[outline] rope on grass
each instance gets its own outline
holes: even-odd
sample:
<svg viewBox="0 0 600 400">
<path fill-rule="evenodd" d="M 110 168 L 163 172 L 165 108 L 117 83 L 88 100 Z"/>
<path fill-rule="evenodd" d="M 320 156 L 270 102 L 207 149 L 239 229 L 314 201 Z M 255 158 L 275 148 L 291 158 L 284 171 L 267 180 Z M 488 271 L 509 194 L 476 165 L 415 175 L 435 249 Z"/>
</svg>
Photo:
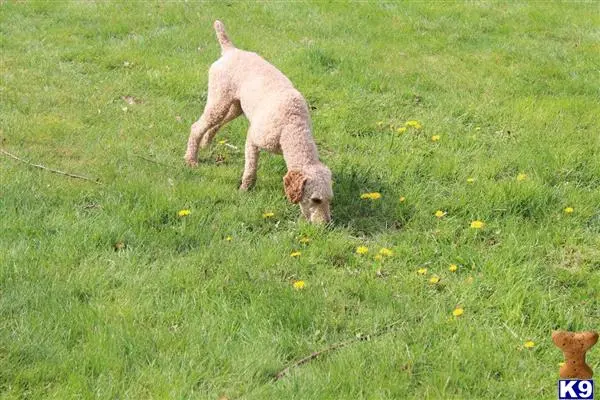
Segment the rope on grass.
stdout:
<svg viewBox="0 0 600 400">
<path fill-rule="evenodd" d="M 274 380 L 277 381 L 288 375 L 291 369 L 298 367 L 329 352 L 345 347 L 356 342 L 367 341 L 371 339 L 395 331 L 391 329 L 403 321 L 398 320 L 371 334 L 362 335 L 358 335 L 354 338 L 341 342 L 335 343 L 319 351 L 314 352 L 309 355 L 299 359 L 281 370 L 274 375 Z"/>
<path fill-rule="evenodd" d="M 98 179 L 94 179 L 79 175 L 50 168 L 40 164 L 35 164 L 21 158 L 1 148 L 0 147 L 0 152 L 5 155 L 9 157 L 19 161 L 33 167 L 41 169 L 57 174 L 69 177 L 83 180 L 91 182 L 99 185 L 103 184 Z"/>
</svg>

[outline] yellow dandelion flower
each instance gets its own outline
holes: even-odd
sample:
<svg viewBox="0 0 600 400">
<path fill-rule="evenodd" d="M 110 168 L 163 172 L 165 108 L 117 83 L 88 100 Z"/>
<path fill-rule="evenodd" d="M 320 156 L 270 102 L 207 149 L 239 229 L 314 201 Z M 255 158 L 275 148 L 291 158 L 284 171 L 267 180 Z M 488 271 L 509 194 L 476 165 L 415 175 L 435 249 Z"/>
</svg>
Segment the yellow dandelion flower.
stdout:
<svg viewBox="0 0 600 400">
<path fill-rule="evenodd" d="M 447 269 L 451 272 L 456 272 L 458 268 L 459 267 L 455 264 L 450 264 L 449 268 Z"/>
<path fill-rule="evenodd" d="M 219 145 L 223 145 L 227 143 L 227 140 L 219 140 L 218 143 Z"/>
<path fill-rule="evenodd" d="M 571 207 L 567 207 L 564 209 L 564 213 L 569 214 L 573 213 L 574 211 L 575 210 Z"/>
<path fill-rule="evenodd" d="M 400 202 L 405 202 L 406 198 L 403 196 L 402 195 L 399 199 Z"/>
<path fill-rule="evenodd" d="M 272 212 L 267 212 L 263 213 L 262 217 L 265 219 L 270 218 L 272 218 L 276 215 Z"/>
<path fill-rule="evenodd" d="M 433 135 L 431 138 L 432 141 L 435 142 L 440 140 L 441 138 L 441 136 L 439 135 Z"/>
<path fill-rule="evenodd" d="M 387 248 L 381 248 L 379 252 L 380 255 L 385 256 L 391 256 L 393 255 L 393 251 Z"/>
<path fill-rule="evenodd" d="M 435 213 L 435 217 L 440 218 L 444 217 L 447 213 L 441 210 L 437 210 Z"/>
<path fill-rule="evenodd" d="M 453 310 L 452 315 L 456 317 L 462 316 L 464 313 L 464 309 L 460 307 L 458 307 Z"/>
<path fill-rule="evenodd" d="M 423 275 L 427 274 L 428 270 L 427 268 L 421 268 L 417 270 L 417 274 L 422 275 Z"/>
<path fill-rule="evenodd" d="M 383 256 L 380 254 L 378 254 L 374 256 L 374 259 L 377 261 L 381 261 L 383 260 Z"/>
<path fill-rule="evenodd" d="M 366 199 L 375 200 L 380 199 L 382 195 L 378 192 L 372 192 L 368 193 L 365 193 L 361 194 L 360 198 L 362 199 Z"/>
<path fill-rule="evenodd" d="M 474 229 L 482 229 L 485 225 L 484 221 L 476 220 L 471 222 L 470 227 Z"/>
<path fill-rule="evenodd" d="M 516 178 L 517 181 L 522 181 L 526 180 L 528 176 L 526 175 L 528 174 L 523 173 L 519 173 Z"/>
<path fill-rule="evenodd" d="M 565 364 L 565 362 L 559 362 L 558 365 L 559 367 L 563 367 Z"/>
<path fill-rule="evenodd" d="M 527 341 L 522 345 L 526 348 L 533 348 L 535 345 L 536 344 L 532 341 Z"/>
<path fill-rule="evenodd" d="M 421 123 L 418 121 L 414 120 L 410 120 L 405 123 L 405 126 L 410 127 L 417 129 L 421 129 L 422 127 Z"/>
<path fill-rule="evenodd" d="M 369 250 L 368 247 L 364 246 L 358 246 L 356 249 L 356 253 L 362 255 L 368 253 Z"/>
<path fill-rule="evenodd" d="M 306 285 L 304 281 L 302 280 L 298 280 L 293 282 L 293 288 L 297 290 L 301 290 L 305 288 Z"/>
<path fill-rule="evenodd" d="M 187 209 L 183 209 L 179 211 L 178 214 L 179 217 L 184 217 L 190 215 L 191 211 Z"/>
<path fill-rule="evenodd" d="M 310 242 L 310 238 L 306 237 L 301 237 L 298 241 L 303 244 L 308 244 Z"/>
<path fill-rule="evenodd" d="M 401 134 L 407 131 L 407 128 L 405 127 L 398 127 L 400 128 L 396 128 L 398 129 L 396 130 L 398 134 Z"/>
<path fill-rule="evenodd" d="M 301 253 L 300 251 L 292 251 L 294 252 L 290 253 L 290 257 L 298 257 L 302 254 Z"/>
<path fill-rule="evenodd" d="M 475 179 L 471 177 L 467 178 L 466 182 L 470 184 L 474 183 L 475 181 Z"/>
<path fill-rule="evenodd" d="M 232 241 L 233 238 L 230 236 L 228 236 L 224 239 L 227 241 Z"/>
<path fill-rule="evenodd" d="M 431 284 L 435 284 L 439 283 L 440 279 L 440 277 L 433 275 L 435 276 L 433 276 L 429 279 L 429 283 Z"/>
</svg>

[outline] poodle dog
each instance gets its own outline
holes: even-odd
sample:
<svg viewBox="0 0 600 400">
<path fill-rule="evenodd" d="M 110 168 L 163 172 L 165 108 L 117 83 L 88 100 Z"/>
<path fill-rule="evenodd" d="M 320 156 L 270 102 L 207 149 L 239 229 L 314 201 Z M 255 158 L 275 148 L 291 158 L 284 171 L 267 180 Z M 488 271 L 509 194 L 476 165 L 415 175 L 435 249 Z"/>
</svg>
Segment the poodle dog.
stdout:
<svg viewBox="0 0 600 400">
<path fill-rule="evenodd" d="M 189 166 L 197 166 L 198 146 L 203 148 L 210 143 L 220 128 L 243 113 L 250 123 L 245 146 L 245 166 L 239 190 L 247 190 L 255 184 L 258 159 L 260 149 L 283 155 L 288 171 L 283 180 L 286 196 L 292 203 L 299 204 L 303 215 L 312 223 L 327 223 L 331 221 L 330 204 L 333 197 L 331 172 L 319 159 L 318 152 L 311 133 L 311 122 L 307 102 L 284 74 L 257 54 L 235 48 L 220 21 L 215 21 L 214 26 L 217 38 L 222 48 L 222 56 L 209 68 L 208 93 L 207 100 L 203 114 L 192 126 L 184 158 Z"/>
</svg>

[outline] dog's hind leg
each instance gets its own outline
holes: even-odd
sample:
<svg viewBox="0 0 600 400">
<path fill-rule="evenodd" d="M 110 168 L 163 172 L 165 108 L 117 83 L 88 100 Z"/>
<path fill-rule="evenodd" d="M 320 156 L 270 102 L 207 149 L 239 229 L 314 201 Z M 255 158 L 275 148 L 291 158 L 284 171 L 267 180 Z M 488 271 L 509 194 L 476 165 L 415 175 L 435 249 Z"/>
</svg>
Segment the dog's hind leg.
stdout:
<svg viewBox="0 0 600 400">
<path fill-rule="evenodd" d="M 214 64 L 209 71 L 208 93 L 207 100 L 202 116 L 192 125 L 184 158 L 188 165 L 193 166 L 197 165 L 197 154 L 199 145 L 203 137 L 210 132 L 214 136 L 221 125 L 223 125 L 226 117 L 228 116 L 233 104 L 237 101 L 231 93 L 227 78 L 221 74 Z"/>
<path fill-rule="evenodd" d="M 227 113 L 224 118 L 219 125 L 211 129 L 203 135 L 200 141 L 200 148 L 204 148 L 209 145 L 219 130 L 223 126 L 237 117 L 242 114 L 242 110 L 239 101 L 234 101 L 231 105 Z"/>
<path fill-rule="evenodd" d="M 197 165 L 197 157 L 198 147 L 201 140 L 210 130 L 218 130 L 228 110 L 228 105 L 208 102 L 203 113 L 199 120 L 192 125 L 187 145 L 186 153 L 184 158 L 188 165 L 193 166 Z"/>
</svg>

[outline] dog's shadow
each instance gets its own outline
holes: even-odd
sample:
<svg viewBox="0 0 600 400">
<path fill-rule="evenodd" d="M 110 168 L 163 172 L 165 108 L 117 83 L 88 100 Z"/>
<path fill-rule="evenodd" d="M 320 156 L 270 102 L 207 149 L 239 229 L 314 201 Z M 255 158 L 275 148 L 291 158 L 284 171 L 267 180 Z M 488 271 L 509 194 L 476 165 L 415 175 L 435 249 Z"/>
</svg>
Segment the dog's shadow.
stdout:
<svg viewBox="0 0 600 400">
<path fill-rule="evenodd" d="M 335 197 L 332 207 L 332 213 L 335 225 L 351 230 L 356 235 L 368 236 L 385 231 L 402 229 L 415 213 L 415 209 L 400 200 L 401 195 L 397 186 L 392 186 L 384 177 L 370 171 L 350 166 L 346 166 L 334 172 L 333 177 L 334 183 L 333 188 Z M 381 198 L 362 198 L 360 196 L 366 193 L 381 193 Z"/>
</svg>

